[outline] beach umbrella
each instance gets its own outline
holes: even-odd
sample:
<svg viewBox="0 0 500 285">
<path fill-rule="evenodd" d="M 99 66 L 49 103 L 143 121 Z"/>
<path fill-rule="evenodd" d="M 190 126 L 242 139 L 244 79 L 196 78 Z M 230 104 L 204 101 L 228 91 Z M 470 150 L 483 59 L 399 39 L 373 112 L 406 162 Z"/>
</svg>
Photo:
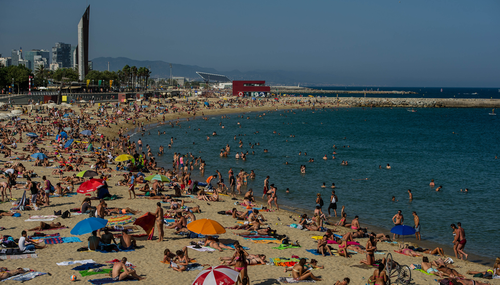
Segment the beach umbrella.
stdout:
<svg viewBox="0 0 500 285">
<path fill-rule="evenodd" d="M 216 221 L 208 219 L 199 219 L 197 220 L 192 222 L 187 225 L 187 228 L 191 231 L 198 234 L 207 235 L 216 235 L 225 233 L 226 231 L 224 227 Z"/>
<path fill-rule="evenodd" d="M 153 180 L 157 180 L 163 182 L 170 182 L 170 179 L 167 177 L 163 175 L 157 174 L 155 175 L 151 175 L 145 178 L 145 180 L 151 181 Z"/>
<path fill-rule="evenodd" d="M 56 139 L 60 139 L 58 138 L 60 137 L 64 139 L 67 139 L 68 137 L 67 133 L 63 131 L 64 132 L 61 132 L 56 138 Z"/>
<path fill-rule="evenodd" d="M 132 160 L 133 162 L 134 160 L 133 156 L 127 154 L 123 154 L 118 156 L 115 159 L 115 161 L 119 162 Z"/>
<path fill-rule="evenodd" d="M 210 267 L 202 271 L 195 279 L 191 285 L 231 285 L 235 284 L 238 279 L 239 272 L 227 266 L 219 265 L 220 266 Z"/>
<path fill-rule="evenodd" d="M 96 191 L 98 188 L 103 186 L 104 184 L 104 180 L 102 179 L 89 179 L 91 180 L 86 181 L 81 184 L 77 190 L 77 193 L 85 194 L 87 193 Z"/>
<path fill-rule="evenodd" d="M 108 221 L 104 219 L 100 218 L 96 218 L 92 217 L 93 218 L 88 218 L 81 221 L 77 223 L 73 229 L 69 232 L 73 235 L 81 235 L 85 234 L 90 233 L 95 230 L 98 230 L 104 228 L 107 224 Z"/>
<path fill-rule="evenodd" d="M 34 153 L 36 154 L 32 154 L 31 157 L 37 159 L 37 158 L 41 160 L 45 159 L 46 158 L 48 157 L 45 154 L 41 153 Z"/>
<path fill-rule="evenodd" d="M 93 133 L 89 130 L 85 130 L 79 133 L 83 135 L 85 136 L 89 136 Z"/>
<path fill-rule="evenodd" d="M 34 138 L 38 137 L 38 135 L 34 133 L 30 132 L 26 134 L 29 138 L 30 137 Z"/>
<path fill-rule="evenodd" d="M 405 225 L 397 225 L 391 229 L 391 233 L 403 236 L 403 245 L 404 243 L 404 236 L 408 235 L 412 235 L 415 234 L 415 230 L 413 227 Z"/>
<path fill-rule="evenodd" d="M 152 240 L 154 234 L 154 230 L 155 226 L 156 216 L 149 212 L 148 212 L 141 216 L 142 217 L 137 218 L 133 224 L 142 227 L 147 234 L 148 236 L 148 240 Z"/>
<path fill-rule="evenodd" d="M 71 130 L 73 128 L 69 127 L 66 127 L 62 129 L 67 132 Z"/>
<path fill-rule="evenodd" d="M 85 170 L 80 172 L 75 176 L 80 177 L 91 177 L 98 176 L 98 173 L 96 171 L 90 170 Z"/>
<path fill-rule="evenodd" d="M 14 169 L 10 168 L 4 171 L 6 173 L 13 174 L 14 173 Z"/>
<path fill-rule="evenodd" d="M 136 177 L 137 177 L 141 176 L 146 177 L 146 175 L 144 173 L 140 172 L 139 171 L 136 175 Z"/>
<path fill-rule="evenodd" d="M 64 148 L 69 148 L 72 144 L 74 141 L 75 140 L 71 139 L 65 143 Z"/>
<path fill-rule="evenodd" d="M 17 110 L 13 110 L 12 109 L 11 114 L 17 115 L 22 114 L 22 110 L 16 109 Z"/>
</svg>

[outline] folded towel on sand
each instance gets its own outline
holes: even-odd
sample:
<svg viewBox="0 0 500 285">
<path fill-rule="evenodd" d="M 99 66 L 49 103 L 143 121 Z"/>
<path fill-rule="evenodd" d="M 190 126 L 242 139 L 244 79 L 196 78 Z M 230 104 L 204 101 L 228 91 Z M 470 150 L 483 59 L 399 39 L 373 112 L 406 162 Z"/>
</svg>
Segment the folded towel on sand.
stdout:
<svg viewBox="0 0 500 285">
<path fill-rule="evenodd" d="M 203 270 L 204 268 L 201 264 L 197 263 L 190 263 L 192 264 L 188 264 L 186 271 Z M 176 268 L 179 266 L 175 263 L 171 263 L 171 267 Z"/>
<path fill-rule="evenodd" d="M 57 263 L 55 263 L 59 266 L 62 266 L 78 264 L 83 264 L 94 263 L 96 262 L 91 259 L 86 259 L 88 260 L 82 260 L 68 261 Z"/>
<path fill-rule="evenodd" d="M 85 270 L 79 271 L 82 277 L 94 275 L 101 274 L 108 274 L 113 271 L 112 270 L 111 268 L 107 268 L 105 269 L 101 269 L 98 271 L 93 271 Z"/>
<path fill-rule="evenodd" d="M 81 238 L 75 237 L 62 237 L 63 243 L 70 243 L 81 242 L 83 241 L 79 239 Z"/>
<path fill-rule="evenodd" d="M 315 281 L 313 280 L 297 280 L 292 277 L 281 277 L 275 280 L 279 281 L 277 282 L 284 283 L 303 283 L 301 282 L 315 283 Z"/>
<path fill-rule="evenodd" d="M 203 246 L 200 248 L 196 248 L 193 246 L 186 246 L 189 248 L 197 251 L 204 252 L 211 252 L 215 251 L 215 249 L 208 247 Z"/>
<path fill-rule="evenodd" d="M 317 249 L 306 249 L 306 251 L 315 255 L 323 255 L 317 251 Z M 332 250 L 333 257 L 334 256 L 341 256 L 334 250 Z M 327 252 L 325 252 L 325 256 L 329 256 L 330 254 Z"/>
<path fill-rule="evenodd" d="M 37 219 L 33 219 L 29 218 L 31 219 L 26 219 L 25 222 L 41 222 L 52 221 L 56 218 L 51 218 Z"/>
<path fill-rule="evenodd" d="M 134 279 L 127 279 L 119 281 L 112 280 L 114 279 L 112 278 L 103 278 L 101 279 L 95 279 L 87 280 L 91 283 L 95 285 L 106 284 L 119 282 L 132 281 L 138 281 Z"/>
</svg>

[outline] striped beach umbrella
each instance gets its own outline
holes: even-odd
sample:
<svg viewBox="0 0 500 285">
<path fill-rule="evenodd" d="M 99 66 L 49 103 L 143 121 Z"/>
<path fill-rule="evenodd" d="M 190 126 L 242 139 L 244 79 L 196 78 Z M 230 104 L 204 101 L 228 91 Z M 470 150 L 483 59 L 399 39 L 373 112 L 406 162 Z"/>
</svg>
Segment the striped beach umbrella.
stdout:
<svg viewBox="0 0 500 285">
<path fill-rule="evenodd" d="M 210 267 L 204 270 L 197 276 L 192 285 L 231 285 L 235 284 L 240 273 L 227 266 L 219 265 L 220 266 Z"/>
</svg>

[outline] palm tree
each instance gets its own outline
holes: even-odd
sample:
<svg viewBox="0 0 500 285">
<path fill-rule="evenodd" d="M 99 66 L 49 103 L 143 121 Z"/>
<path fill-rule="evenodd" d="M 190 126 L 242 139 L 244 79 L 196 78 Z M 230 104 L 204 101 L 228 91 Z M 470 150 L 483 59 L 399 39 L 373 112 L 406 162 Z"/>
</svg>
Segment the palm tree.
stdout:
<svg viewBox="0 0 500 285">
<path fill-rule="evenodd" d="M 125 82 L 125 78 L 127 81 L 127 88 L 129 85 L 129 80 L 131 72 L 131 69 L 129 65 L 125 65 L 122 70 L 122 72 L 124 79 L 124 84 Z"/>
<path fill-rule="evenodd" d="M 146 68 L 145 68 L 144 72 L 145 82 L 145 87 L 147 91 L 148 85 L 148 80 L 151 74 L 151 73 L 150 69 Z"/>
<path fill-rule="evenodd" d="M 42 64 L 38 66 L 35 72 L 35 79 L 37 79 L 37 85 L 45 86 L 47 85 L 48 71 L 49 70 L 46 70 L 43 64 Z"/>
<path fill-rule="evenodd" d="M 131 70 L 132 86 L 134 91 L 135 91 L 134 79 L 137 75 L 138 70 L 136 66 L 133 66 L 129 69 Z"/>
</svg>

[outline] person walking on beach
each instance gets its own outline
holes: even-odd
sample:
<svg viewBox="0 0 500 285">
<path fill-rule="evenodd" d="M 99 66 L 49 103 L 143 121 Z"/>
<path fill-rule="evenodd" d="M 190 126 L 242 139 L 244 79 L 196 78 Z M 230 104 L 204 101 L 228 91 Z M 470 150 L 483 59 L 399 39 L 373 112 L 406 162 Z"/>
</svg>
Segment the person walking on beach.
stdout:
<svg viewBox="0 0 500 285">
<path fill-rule="evenodd" d="M 131 173 L 130 172 L 130 177 L 128 182 L 129 190 L 129 199 L 132 199 L 132 192 L 134 196 L 134 200 L 136 197 L 136 195 L 134 190 L 135 182 L 135 178 L 133 174 Z"/>
<path fill-rule="evenodd" d="M 393 216 L 392 220 L 395 226 L 402 225 L 404 221 L 404 216 L 403 218 L 402 211 L 400 210 L 398 210 L 398 213 L 394 216 Z M 395 233 L 393 238 L 396 239 L 396 234 Z M 399 235 L 397 235 L 398 239 L 399 237 Z"/>
<path fill-rule="evenodd" d="M 262 195 L 263 200 L 264 198 L 268 193 L 267 193 L 269 189 L 269 178 L 270 178 L 268 175 L 264 181 L 263 196 Z"/>
<path fill-rule="evenodd" d="M 465 255 L 465 259 L 467 259 L 468 255 L 463 250 L 465 247 L 467 241 L 465 237 L 465 232 L 463 228 L 462 229 L 461 224 L 459 221 L 457 224 L 458 228 L 457 231 L 458 239 L 458 243 L 457 250 L 460 256 L 460 259 L 463 259 L 463 255 Z"/>
<path fill-rule="evenodd" d="M 268 194 L 269 199 L 268 200 L 269 209 L 272 209 L 272 203 L 274 202 L 276 206 L 277 210 L 279 210 L 279 207 L 277 201 L 277 187 L 273 186 L 275 185 L 273 183 L 270 188 L 270 189 L 267 194 Z"/>
<path fill-rule="evenodd" d="M 229 180 L 230 184 L 231 193 L 232 197 L 236 197 L 235 192 L 235 178 L 233 174 L 231 173 Z"/>
<path fill-rule="evenodd" d="M 414 222 L 415 226 L 414 226 L 416 238 L 417 240 L 421 240 L 420 229 L 420 223 L 419 218 L 416 212 L 414 211 L 413 210 Z"/>
<path fill-rule="evenodd" d="M 331 197 L 330 199 L 330 203 L 328 209 L 328 213 L 330 218 L 331 216 L 330 208 L 334 210 L 335 217 L 337 217 L 337 211 L 336 213 L 338 198 L 335 193 L 335 191 L 332 191 Z"/>
<path fill-rule="evenodd" d="M 162 242 L 164 237 L 164 233 L 163 220 L 164 212 L 160 202 L 157 202 L 157 208 L 155 213 L 156 221 L 156 225 L 158 228 L 159 235 L 158 239 L 159 238 L 158 242 Z"/>
</svg>

